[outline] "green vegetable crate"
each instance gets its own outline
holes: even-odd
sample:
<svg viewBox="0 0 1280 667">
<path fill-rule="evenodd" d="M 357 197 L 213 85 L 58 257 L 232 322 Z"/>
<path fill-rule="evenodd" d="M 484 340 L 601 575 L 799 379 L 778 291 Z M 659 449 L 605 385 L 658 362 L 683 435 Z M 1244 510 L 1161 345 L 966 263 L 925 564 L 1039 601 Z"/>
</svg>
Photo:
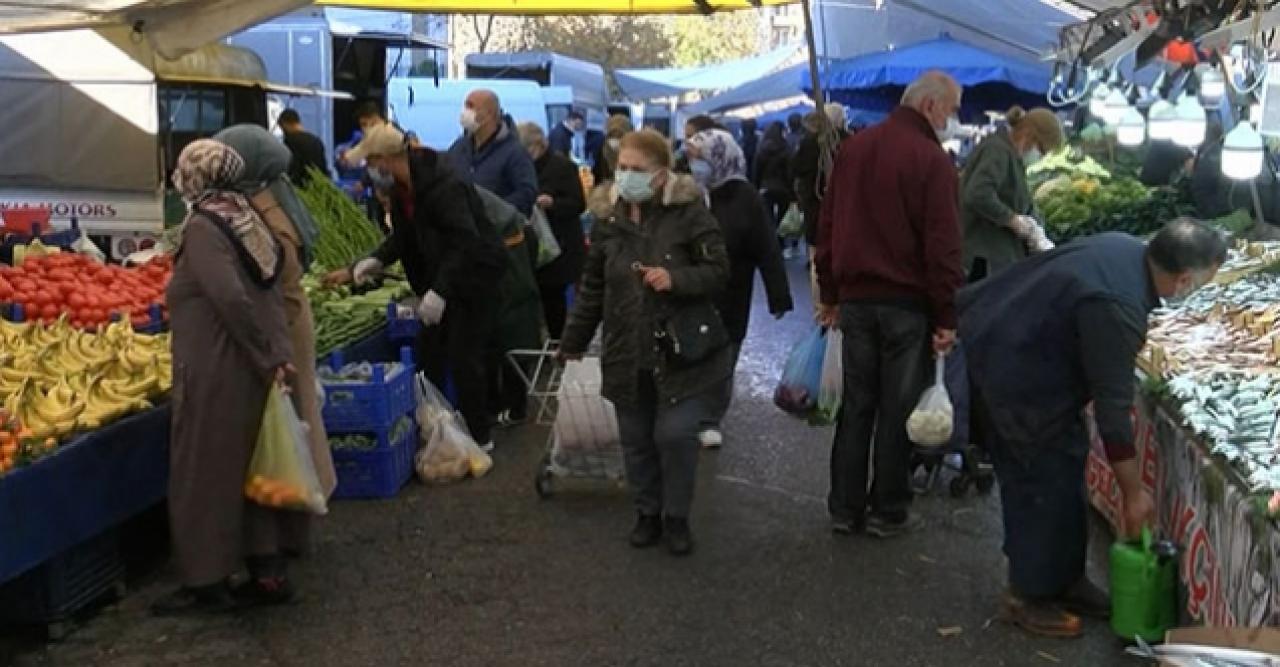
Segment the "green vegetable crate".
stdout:
<svg viewBox="0 0 1280 667">
<path fill-rule="evenodd" d="M 394 423 L 384 428 L 358 433 L 328 433 L 338 482 L 333 497 L 341 499 L 386 498 L 395 496 L 412 475 L 414 457 L 418 447 L 418 427 L 411 412 L 400 416 Z M 361 443 L 354 447 L 346 446 L 352 443 Z"/>
<path fill-rule="evenodd" d="M 366 382 L 323 383 L 325 398 L 322 414 L 326 429 L 335 432 L 367 432 L 390 428 L 400 416 L 413 411 L 415 407 L 414 378 L 415 370 L 411 348 L 403 347 L 400 351 L 400 368 L 388 376 L 381 363 L 374 366 L 372 381 Z M 329 356 L 329 365 L 336 370 L 341 368 L 347 363 L 340 349 Z"/>
</svg>

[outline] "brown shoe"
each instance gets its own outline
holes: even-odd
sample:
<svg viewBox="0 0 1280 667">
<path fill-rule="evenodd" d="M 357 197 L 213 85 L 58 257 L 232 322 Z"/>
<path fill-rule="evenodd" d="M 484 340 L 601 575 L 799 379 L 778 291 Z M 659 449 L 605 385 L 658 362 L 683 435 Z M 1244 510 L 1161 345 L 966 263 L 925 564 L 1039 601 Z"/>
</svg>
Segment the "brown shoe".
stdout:
<svg viewBox="0 0 1280 667">
<path fill-rule="evenodd" d="M 1111 614 L 1111 602 L 1108 594 L 1095 585 L 1086 577 L 1082 577 L 1080 581 L 1065 593 L 1059 601 L 1063 609 L 1073 614 L 1086 617 L 1104 620 L 1109 619 Z"/>
<path fill-rule="evenodd" d="M 1056 638 L 1076 638 L 1082 636 L 1083 630 L 1081 618 L 1063 610 L 1055 604 L 1043 602 L 1025 600 L 1010 592 L 1006 592 L 1003 597 L 998 618 L 1002 621 L 1016 626 L 1031 634 Z"/>
</svg>

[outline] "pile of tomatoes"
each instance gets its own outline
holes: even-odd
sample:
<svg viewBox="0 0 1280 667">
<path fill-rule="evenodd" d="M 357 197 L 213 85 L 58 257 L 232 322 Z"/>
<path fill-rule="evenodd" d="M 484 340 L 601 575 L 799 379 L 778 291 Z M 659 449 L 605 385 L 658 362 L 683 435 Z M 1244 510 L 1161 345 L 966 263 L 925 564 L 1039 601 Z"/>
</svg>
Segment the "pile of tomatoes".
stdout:
<svg viewBox="0 0 1280 667">
<path fill-rule="evenodd" d="M 129 268 L 98 263 L 86 256 L 72 253 L 60 253 L 39 257 L 27 256 L 18 267 L 0 266 L 0 304 L 17 304 L 23 306 L 24 320 L 51 322 L 66 314 L 71 325 L 80 328 L 95 328 L 111 321 L 115 315 L 129 319 L 136 329 L 152 324 L 151 306 L 158 305 L 164 318 L 164 292 L 172 272 L 172 259 L 167 255 L 158 256 L 146 264 Z"/>
</svg>

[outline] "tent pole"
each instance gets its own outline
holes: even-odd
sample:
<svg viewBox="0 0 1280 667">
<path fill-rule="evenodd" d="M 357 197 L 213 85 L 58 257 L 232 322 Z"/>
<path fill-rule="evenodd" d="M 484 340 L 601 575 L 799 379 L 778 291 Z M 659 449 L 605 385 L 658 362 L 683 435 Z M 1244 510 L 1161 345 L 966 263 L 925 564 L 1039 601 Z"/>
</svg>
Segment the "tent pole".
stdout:
<svg viewBox="0 0 1280 667">
<path fill-rule="evenodd" d="M 808 52 L 810 74 L 813 100 L 817 109 L 821 109 L 824 104 L 824 96 L 821 84 L 818 58 L 811 6 L 811 0 L 800 0 L 804 17 L 805 34 Z"/>
</svg>

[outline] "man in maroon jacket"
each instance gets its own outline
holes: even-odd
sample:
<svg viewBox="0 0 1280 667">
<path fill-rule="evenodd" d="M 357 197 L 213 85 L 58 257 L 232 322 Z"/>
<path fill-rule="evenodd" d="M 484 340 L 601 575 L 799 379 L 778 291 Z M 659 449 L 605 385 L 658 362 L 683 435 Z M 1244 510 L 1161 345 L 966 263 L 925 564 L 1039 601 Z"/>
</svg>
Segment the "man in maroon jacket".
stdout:
<svg viewBox="0 0 1280 667">
<path fill-rule="evenodd" d="M 957 176 L 951 160 L 940 144 L 957 130 L 962 89 L 949 75 L 930 71 L 906 88 L 901 104 L 885 122 L 845 140 L 839 150 L 821 211 L 815 260 L 820 291 L 819 320 L 824 325 L 837 327 L 844 333 L 844 401 L 832 451 L 829 508 L 835 532 L 850 533 L 864 531 L 879 537 L 892 537 L 914 528 L 919 520 L 909 512 L 911 446 L 904 424 L 932 374 L 931 354 L 945 355 L 954 343 L 957 317 L 953 298 L 963 283 L 960 223 L 958 219 Z M 868 468 L 874 450 L 873 484 L 867 494 Z"/>
</svg>

